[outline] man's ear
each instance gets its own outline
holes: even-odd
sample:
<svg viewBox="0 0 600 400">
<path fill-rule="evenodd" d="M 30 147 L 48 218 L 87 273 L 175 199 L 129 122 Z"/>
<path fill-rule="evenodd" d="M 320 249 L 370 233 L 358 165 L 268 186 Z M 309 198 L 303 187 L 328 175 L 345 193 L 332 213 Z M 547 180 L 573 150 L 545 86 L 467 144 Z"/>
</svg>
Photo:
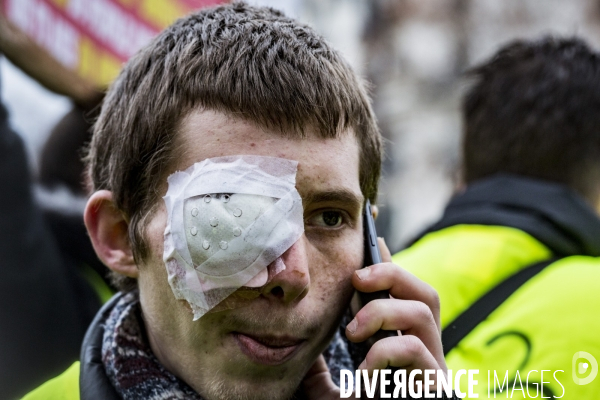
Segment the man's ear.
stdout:
<svg viewBox="0 0 600 400">
<path fill-rule="evenodd" d="M 138 278 L 138 269 L 135 263 L 128 235 L 128 224 L 120 210 L 117 209 L 112 199 L 112 193 L 106 190 L 102 190 L 94 193 L 88 201 L 84 213 L 84 221 L 96 253 L 102 262 L 112 270 L 128 277 L 134 278 Z"/>
</svg>

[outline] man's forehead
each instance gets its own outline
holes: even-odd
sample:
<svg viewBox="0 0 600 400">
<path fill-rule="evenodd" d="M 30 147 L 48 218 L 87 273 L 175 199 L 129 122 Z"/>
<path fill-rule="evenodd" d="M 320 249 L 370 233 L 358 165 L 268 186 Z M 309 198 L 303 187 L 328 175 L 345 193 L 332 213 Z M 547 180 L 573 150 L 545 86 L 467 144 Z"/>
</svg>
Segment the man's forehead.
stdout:
<svg viewBox="0 0 600 400">
<path fill-rule="evenodd" d="M 321 134 L 317 128 L 310 124 L 304 125 L 302 131 L 296 131 L 292 129 L 284 130 L 266 127 L 248 119 L 236 116 L 232 114 L 209 109 L 195 109 L 186 114 L 179 125 L 177 137 L 182 139 L 187 144 L 205 147 L 205 151 L 214 151 L 213 145 L 218 146 L 223 153 L 228 150 L 221 146 L 226 143 L 234 146 L 246 142 L 250 142 L 254 145 L 262 143 L 266 144 L 274 142 L 289 148 L 301 146 L 307 141 L 312 142 L 317 141 L 328 142 L 330 146 L 335 146 L 335 142 L 344 142 L 348 140 L 358 147 L 358 143 L 351 127 L 335 137 L 331 137 Z"/>
<path fill-rule="evenodd" d="M 295 137 L 291 134 L 284 136 L 280 132 L 259 126 L 254 123 L 219 112 L 210 110 L 197 110 L 189 113 L 183 120 L 179 130 L 180 153 L 176 159 L 177 170 L 183 170 L 196 163 L 208 158 L 236 155 L 256 155 L 291 159 L 298 162 L 297 187 L 302 196 L 312 198 L 319 193 L 335 193 L 339 199 L 344 191 L 349 199 L 362 198 L 359 181 L 359 147 L 353 132 L 346 132 L 335 138 L 322 138 L 315 132 L 307 128 L 305 138 Z"/>
</svg>

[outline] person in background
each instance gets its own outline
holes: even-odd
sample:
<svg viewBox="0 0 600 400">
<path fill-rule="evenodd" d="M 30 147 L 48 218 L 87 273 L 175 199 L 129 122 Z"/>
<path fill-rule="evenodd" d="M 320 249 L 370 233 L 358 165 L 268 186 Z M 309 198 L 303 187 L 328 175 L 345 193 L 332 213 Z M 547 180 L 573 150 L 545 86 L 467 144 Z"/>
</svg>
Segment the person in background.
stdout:
<svg viewBox="0 0 600 400">
<path fill-rule="evenodd" d="M 91 138 L 91 128 L 100 108 L 99 103 L 82 106 L 75 103 L 71 110 L 53 127 L 40 155 L 38 177 L 34 187 L 35 199 L 42 211 L 44 219 L 54 238 L 64 260 L 72 264 L 93 288 L 103 303 L 115 292 L 109 280 L 109 271 L 98 258 L 91 244 L 83 222 L 83 213 L 87 199 L 83 159 L 86 147 Z"/>
<path fill-rule="evenodd" d="M 21 139 L 9 126 L 7 109 L 0 104 L 0 223 L 0 398 L 14 398 L 23 394 L 59 372 L 79 358 L 80 345 L 86 328 L 101 304 L 98 288 L 106 298 L 107 288 L 100 275 L 92 270 L 91 265 L 86 268 L 82 265 L 82 254 L 87 254 L 87 260 L 93 260 L 80 244 L 81 235 L 86 239 L 82 215 L 73 223 L 66 224 L 74 228 L 74 235 L 69 236 L 60 226 L 64 226 L 65 219 L 57 214 L 50 215 L 40 204 L 34 195 L 34 181 L 28 167 L 27 156 Z M 98 102 L 102 94 L 66 69 L 0 15 L 0 52 L 25 72 L 52 91 L 72 98 L 79 107 L 88 109 Z M 85 244 L 90 248 L 88 240 Z"/>
<path fill-rule="evenodd" d="M 442 218 L 430 227 L 410 246 L 393 257 L 393 261 L 433 286 L 440 294 L 444 349 L 450 369 L 479 369 L 485 379 L 485 371 L 497 372 L 500 381 L 481 386 L 480 398 L 499 390 L 507 373 L 511 394 L 515 380 L 520 381 L 531 398 L 544 381 L 542 397 L 557 396 L 572 399 L 600 399 L 600 378 L 585 386 L 574 380 L 580 366 L 594 377 L 593 362 L 587 362 L 581 352 L 600 358 L 599 320 L 600 298 L 600 217 L 600 57 L 581 38 L 549 38 L 533 41 L 518 41 L 505 46 L 487 62 L 471 70 L 472 85 L 463 98 L 462 111 L 464 121 L 463 164 L 463 187 L 448 204 Z M 522 396 L 518 381 L 516 396 Z"/>
</svg>

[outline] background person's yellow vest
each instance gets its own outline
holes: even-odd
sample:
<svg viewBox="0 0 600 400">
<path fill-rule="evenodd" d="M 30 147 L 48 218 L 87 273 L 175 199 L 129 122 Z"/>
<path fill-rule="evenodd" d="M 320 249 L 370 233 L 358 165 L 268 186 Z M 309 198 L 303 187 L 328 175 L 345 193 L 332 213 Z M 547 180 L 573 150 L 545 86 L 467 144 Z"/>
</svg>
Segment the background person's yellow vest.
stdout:
<svg viewBox="0 0 600 400">
<path fill-rule="evenodd" d="M 79 382 L 80 362 L 76 362 L 59 376 L 48 381 L 36 389 L 25 396 L 23 400 L 80 400 Z"/>
<path fill-rule="evenodd" d="M 544 373 L 545 397 L 557 396 L 565 399 L 600 399 L 600 376 L 585 386 L 576 385 L 573 379 L 572 359 L 576 352 L 585 351 L 600 360 L 600 258 L 585 256 L 571 256 L 556 262 L 528 281 L 467 336 L 447 356 L 448 367 L 455 371 L 459 369 L 479 369 L 477 392 L 480 398 L 488 398 L 488 389 L 492 390 L 489 398 L 493 398 L 494 370 L 502 383 L 508 370 L 509 398 L 517 399 L 535 397 L 535 384 L 541 384 L 541 370 L 551 370 Z M 510 227 L 473 225 L 456 225 L 426 235 L 409 248 L 395 255 L 393 261 L 430 284 L 438 291 L 441 301 L 441 320 L 443 329 L 485 293 L 511 275 L 532 264 L 552 257 L 551 250 L 525 232 Z M 517 369 L 527 396 L 522 395 L 519 384 L 512 391 Z M 529 397 L 525 387 L 527 375 L 531 370 L 538 370 L 529 374 Z M 496 390 L 496 398 L 507 398 L 505 390 L 501 393 Z M 491 388 L 487 383 L 487 370 L 491 371 Z M 554 379 L 553 372 L 563 370 L 555 375 L 560 384 Z M 539 392 L 536 398 L 543 398 Z"/>
</svg>

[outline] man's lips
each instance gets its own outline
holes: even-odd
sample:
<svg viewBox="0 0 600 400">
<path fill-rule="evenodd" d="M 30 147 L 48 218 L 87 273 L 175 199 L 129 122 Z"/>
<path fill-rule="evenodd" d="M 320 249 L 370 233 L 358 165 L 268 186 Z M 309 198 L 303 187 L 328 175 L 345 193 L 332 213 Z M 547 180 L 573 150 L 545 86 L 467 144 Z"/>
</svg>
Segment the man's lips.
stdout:
<svg viewBox="0 0 600 400">
<path fill-rule="evenodd" d="M 257 363 L 272 366 L 281 364 L 290 359 L 302 345 L 306 341 L 302 339 L 284 336 L 259 335 L 234 332 L 232 334 L 236 341 L 242 352 L 252 360 Z"/>
</svg>

